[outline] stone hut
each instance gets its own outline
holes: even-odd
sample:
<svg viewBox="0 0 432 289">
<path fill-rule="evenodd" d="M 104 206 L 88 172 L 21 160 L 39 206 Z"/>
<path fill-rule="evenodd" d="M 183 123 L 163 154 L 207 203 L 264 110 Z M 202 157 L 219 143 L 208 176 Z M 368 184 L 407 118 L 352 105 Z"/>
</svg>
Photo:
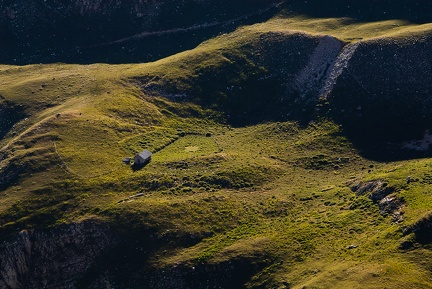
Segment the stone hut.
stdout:
<svg viewBox="0 0 432 289">
<path fill-rule="evenodd" d="M 139 166 L 143 166 L 149 163 L 151 159 L 152 153 L 148 150 L 147 149 L 137 154 L 134 158 L 134 165 Z"/>
</svg>

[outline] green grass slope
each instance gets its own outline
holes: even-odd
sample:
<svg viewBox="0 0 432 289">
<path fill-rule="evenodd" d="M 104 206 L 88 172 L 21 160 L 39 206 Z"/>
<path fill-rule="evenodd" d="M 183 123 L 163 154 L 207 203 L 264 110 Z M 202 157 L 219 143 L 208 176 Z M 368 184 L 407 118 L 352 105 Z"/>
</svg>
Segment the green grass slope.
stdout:
<svg viewBox="0 0 432 289">
<path fill-rule="evenodd" d="M 152 63 L 115 65 L 60 65 L 0 66 L 1 117 L 16 116 L 9 125 L 1 125 L 0 158 L 0 234 L 2 241 L 11 241 L 20 230 L 49 230 L 64 224 L 94 220 L 109 224 L 117 233 L 135 244 L 150 238 L 148 251 L 140 254 L 134 247 L 116 248 L 119 256 L 127 256 L 123 270 L 115 268 L 113 259 L 104 259 L 92 267 L 94 276 L 109 274 L 119 288 L 142 288 L 142 284 L 152 284 L 153 288 L 175 288 L 174 284 L 201 289 L 210 279 L 209 287 L 243 288 L 432 288 L 431 220 L 432 204 L 431 158 L 381 162 L 362 155 L 344 128 L 331 114 L 317 112 L 318 99 L 303 97 L 296 91 L 294 77 L 304 67 L 325 33 L 342 43 L 377 37 L 392 37 L 416 30 L 429 35 L 430 27 L 397 20 L 366 23 L 348 22 L 344 19 L 293 18 L 281 15 L 267 22 L 241 28 L 235 32 L 212 39 L 191 50 Z M 146 148 L 154 152 L 152 162 L 136 171 L 121 161 Z M 161 276 L 162 272 L 171 273 L 170 281 Z M 288 90 L 292 98 L 280 98 Z"/>
</svg>

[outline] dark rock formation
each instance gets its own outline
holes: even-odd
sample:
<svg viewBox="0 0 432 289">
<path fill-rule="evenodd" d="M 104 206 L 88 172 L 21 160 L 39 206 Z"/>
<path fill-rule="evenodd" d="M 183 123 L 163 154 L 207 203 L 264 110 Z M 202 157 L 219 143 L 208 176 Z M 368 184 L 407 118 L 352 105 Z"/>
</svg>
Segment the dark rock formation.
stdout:
<svg viewBox="0 0 432 289">
<path fill-rule="evenodd" d="M 83 223 L 61 226 L 51 231 L 21 231 L 17 237 L 11 242 L 6 242 L 0 245 L 0 289 L 33 288 L 75 288 L 73 286 L 95 262 L 105 249 L 113 245 L 113 237 L 108 226 L 92 222 Z"/>
<path fill-rule="evenodd" d="M 383 181 L 379 180 L 375 180 L 377 181 L 362 182 L 358 182 L 358 181 L 348 184 L 351 190 L 357 194 L 358 195 L 365 195 L 369 197 L 372 201 L 377 202 L 378 202 L 390 194 L 394 192 L 394 188 L 388 186 L 388 184 Z"/>
<path fill-rule="evenodd" d="M 11 240 L 3 242 L 0 246 L 0 289 L 29 289 L 50 288 L 54 289 L 71 288 L 105 289 L 112 288 L 128 289 L 139 288 L 170 288 L 174 289 L 199 288 L 241 288 L 257 272 L 265 265 L 261 260 L 260 256 L 244 258 L 239 257 L 217 263 L 201 262 L 197 263 L 169 265 L 162 267 L 152 265 L 148 257 L 156 252 L 168 243 L 181 242 L 184 238 L 180 236 L 172 236 L 168 239 L 144 228 L 135 228 L 130 232 L 116 230 L 105 223 L 88 220 L 84 222 L 58 226 L 54 228 L 42 230 L 23 230 Z"/>
<path fill-rule="evenodd" d="M 405 204 L 403 198 L 399 198 L 395 192 L 395 189 L 391 187 L 385 182 L 380 180 L 364 182 L 355 181 L 348 184 L 351 190 L 359 196 L 366 196 L 370 198 L 374 203 L 378 205 L 379 211 L 382 216 L 392 216 L 393 222 L 398 223 L 402 222 L 404 218 L 403 215 L 404 215 L 403 208 Z"/>
<path fill-rule="evenodd" d="M 389 215 L 393 217 L 393 221 L 396 223 L 402 222 L 404 218 L 403 216 L 404 214 L 402 208 L 405 204 L 403 198 L 399 198 L 398 196 L 393 194 L 385 197 L 379 201 L 378 206 L 379 206 L 380 214 L 384 216 L 388 216 Z"/>
<path fill-rule="evenodd" d="M 388 184 L 381 180 L 376 180 L 374 181 L 364 182 L 360 182 L 356 181 L 348 184 L 351 190 L 360 196 L 368 196 L 374 203 L 378 205 L 379 211 L 382 216 L 392 216 L 393 221 L 396 223 L 403 222 L 403 208 L 405 204 L 403 198 L 399 198 L 395 192 L 395 189 L 387 185 Z"/>
</svg>

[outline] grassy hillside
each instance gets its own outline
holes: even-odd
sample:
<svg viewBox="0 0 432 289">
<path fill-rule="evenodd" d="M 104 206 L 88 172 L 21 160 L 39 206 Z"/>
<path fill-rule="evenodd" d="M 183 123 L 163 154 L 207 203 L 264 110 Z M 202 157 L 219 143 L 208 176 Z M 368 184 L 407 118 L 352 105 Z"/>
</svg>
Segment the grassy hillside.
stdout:
<svg viewBox="0 0 432 289">
<path fill-rule="evenodd" d="M 421 36 L 430 34 L 430 24 L 416 24 L 405 19 L 362 22 L 344 18 L 315 18 L 282 14 L 269 21 L 241 28 L 231 33 L 218 36 L 192 49 L 152 63 L 112 65 L 104 64 L 81 65 L 55 64 L 0 67 L 0 120 L 0 234 L 2 241 L 10 241 L 21 230 L 52 230 L 62 225 L 89 220 L 106 223 L 127 242 L 125 246 L 116 247 L 111 257 L 103 255 L 76 284 L 89 284 L 100 275 L 108 274 L 112 283 L 120 288 L 142 288 L 143 283 L 153 287 L 174 288 L 180 284 L 185 288 L 217 287 L 236 288 L 432 288 L 431 217 L 432 208 L 430 151 L 424 152 L 423 157 L 384 162 L 363 153 L 347 131 L 345 122 L 330 111 L 331 106 L 296 87 L 296 81 L 325 35 L 344 45 L 361 41 L 395 40 L 414 33 Z M 152 161 L 142 169 L 135 170 L 121 161 L 146 148 L 154 153 Z M 123 267 L 116 267 L 120 259 Z"/>
</svg>

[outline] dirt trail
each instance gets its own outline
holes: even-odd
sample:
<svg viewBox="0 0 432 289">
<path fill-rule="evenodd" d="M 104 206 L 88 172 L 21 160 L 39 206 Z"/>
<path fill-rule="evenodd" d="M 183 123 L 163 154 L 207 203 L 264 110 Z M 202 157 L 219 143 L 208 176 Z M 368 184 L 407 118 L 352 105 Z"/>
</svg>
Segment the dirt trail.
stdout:
<svg viewBox="0 0 432 289">
<path fill-rule="evenodd" d="M 98 47 L 105 46 L 122 43 L 129 41 L 148 37 L 153 36 L 160 36 L 178 33 L 182 33 L 187 32 L 209 28 L 219 26 L 229 25 L 252 17 L 259 16 L 275 8 L 280 7 L 281 3 L 279 4 L 273 4 L 264 9 L 256 11 L 256 12 L 243 15 L 242 16 L 224 21 L 218 21 L 209 23 L 205 23 L 188 27 L 183 27 L 175 28 L 167 30 L 155 31 L 148 32 L 148 31 L 137 34 L 106 43 L 101 43 L 92 47 Z"/>
</svg>

